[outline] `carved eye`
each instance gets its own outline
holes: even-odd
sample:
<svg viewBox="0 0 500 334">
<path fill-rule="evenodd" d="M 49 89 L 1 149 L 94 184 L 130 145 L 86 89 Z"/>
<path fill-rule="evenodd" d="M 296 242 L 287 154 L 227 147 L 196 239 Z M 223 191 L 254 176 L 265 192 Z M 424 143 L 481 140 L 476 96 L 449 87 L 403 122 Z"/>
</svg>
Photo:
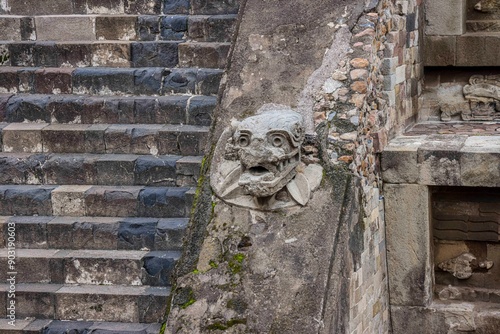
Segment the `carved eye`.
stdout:
<svg viewBox="0 0 500 334">
<path fill-rule="evenodd" d="M 281 135 L 277 134 L 275 134 L 271 136 L 271 143 L 276 147 L 281 147 L 284 143 L 286 139 Z"/>
<path fill-rule="evenodd" d="M 250 143 L 250 139 L 248 135 L 244 134 L 243 134 L 239 137 L 238 142 L 239 146 L 244 147 L 248 146 Z"/>
</svg>

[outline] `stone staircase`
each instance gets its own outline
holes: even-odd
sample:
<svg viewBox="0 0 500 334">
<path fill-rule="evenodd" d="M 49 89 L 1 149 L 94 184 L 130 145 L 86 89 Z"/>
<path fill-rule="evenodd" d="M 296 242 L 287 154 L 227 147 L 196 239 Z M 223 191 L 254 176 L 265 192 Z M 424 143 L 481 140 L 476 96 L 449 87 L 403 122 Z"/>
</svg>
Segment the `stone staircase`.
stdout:
<svg viewBox="0 0 500 334">
<path fill-rule="evenodd" d="M 164 317 L 171 284 L 170 275 L 181 251 L 200 166 L 238 8 L 238 0 L 42 0 L 35 2 L 20 0 L 0 1 L 0 233 L 5 236 L 0 239 L 0 293 L 2 297 L 0 333 L 125 333 L 159 333 Z M 10 302 L 9 272 L 16 272 L 15 303 L 16 327 L 9 325 L 7 306 Z M 16 264 L 9 263 L 9 231 L 15 231 Z"/>
</svg>

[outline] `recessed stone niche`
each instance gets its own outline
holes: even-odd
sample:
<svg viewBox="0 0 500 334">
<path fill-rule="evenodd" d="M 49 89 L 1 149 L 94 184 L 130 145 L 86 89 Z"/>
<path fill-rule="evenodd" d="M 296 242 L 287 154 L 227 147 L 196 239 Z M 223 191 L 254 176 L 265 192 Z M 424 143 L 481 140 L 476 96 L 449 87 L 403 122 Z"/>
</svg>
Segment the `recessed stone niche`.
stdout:
<svg viewBox="0 0 500 334">
<path fill-rule="evenodd" d="M 431 187 L 431 220 L 434 245 L 433 253 L 435 282 L 434 287 L 434 298 L 441 300 L 452 300 L 474 302 L 487 302 L 500 303 L 500 188 L 444 187 Z"/>
<path fill-rule="evenodd" d="M 419 121 L 496 121 L 500 120 L 500 68 L 496 67 L 426 67 L 424 72 L 425 78 L 425 82 L 421 109 L 419 115 Z"/>
</svg>

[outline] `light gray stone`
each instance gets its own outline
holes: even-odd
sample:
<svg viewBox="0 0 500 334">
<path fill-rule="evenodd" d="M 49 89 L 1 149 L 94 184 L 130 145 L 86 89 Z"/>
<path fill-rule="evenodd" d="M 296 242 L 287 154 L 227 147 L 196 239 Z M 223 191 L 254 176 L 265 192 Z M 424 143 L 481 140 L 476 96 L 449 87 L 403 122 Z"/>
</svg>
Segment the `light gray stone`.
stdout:
<svg viewBox="0 0 500 334">
<path fill-rule="evenodd" d="M 390 183 L 417 183 L 419 176 L 419 168 L 417 162 L 417 155 L 418 149 L 423 143 L 425 139 L 425 136 L 404 137 L 402 136 L 391 140 L 382 153 L 381 166 L 384 181 Z"/>
<path fill-rule="evenodd" d="M 425 29 L 425 33 L 428 35 L 461 35 L 465 33 L 466 25 L 466 0 L 456 0 L 452 1 L 427 1 L 425 4 L 425 18 L 427 23 Z"/>
<path fill-rule="evenodd" d="M 35 18 L 35 22 L 37 30 L 37 39 L 41 41 L 91 41 L 95 40 L 95 18 L 88 16 L 38 16 Z"/>
<path fill-rule="evenodd" d="M 431 302 L 433 274 L 431 259 L 431 250 L 429 192 L 427 186 L 403 184 L 396 185 L 387 183 L 384 187 L 385 204 L 388 272 L 391 305 L 402 306 L 426 306 Z"/>
</svg>

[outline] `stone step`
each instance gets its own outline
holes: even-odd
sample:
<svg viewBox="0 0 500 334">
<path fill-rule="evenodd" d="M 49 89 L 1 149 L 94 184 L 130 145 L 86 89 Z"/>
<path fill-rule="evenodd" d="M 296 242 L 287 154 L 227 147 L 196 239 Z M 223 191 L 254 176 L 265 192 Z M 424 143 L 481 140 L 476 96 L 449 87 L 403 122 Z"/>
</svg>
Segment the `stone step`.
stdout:
<svg viewBox="0 0 500 334">
<path fill-rule="evenodd" d="M 0 40 L 9 41 L 58 41 L 62 42 L 77 41 L 124 41 L 193 40 L 211 42 L 230 42 L 236 20 L 236 14 L 228 15 L 112 15 L 69 15 L 37 16 L 33 17 L 25 16 L 0 15 Z"/>
<path fill-rule="evenodd" d="M 212 116 L 217 104 L 217 98 L 213 96 L 202 96 L 198 95 L 190 96 L 183 95 L 163 96 L 133 96 L 129 97 L 107 96 L 71 95 L 67 94 L 55 95 L 33 94 L 0 94 L 0 122 L 18 123 L 43 122 L 57 124 L 132 124 L 136 123 L 143 124 L 182 124 L 207 126 L 211 124 Z"/>
<path fill-rule="evenodd" d="M 67 68 L 0 67 L 0 94 L 16 93 L 45 94 L 66 94 L 112 96 L 135 95 L 159 95 L 178 94 L 217 95 L 223 71 L 219 69 L 195 68 L 173 68 L 175 69 L 153 67 L 145 68 L 107 68 L 103 67 Z M 2 95 L 0 101 L 4 101 L 8 96 Z M 41 103 L 48 102 L 42 99 Z"/>
<path fill-rule="evenodd" d="M 9 228 L 15 228 L 17 249 L 27 248 L 34 249 L 77 249 L 100 250 L 139 250 L 147 248 L 152 251 L 182 251 L 183 238 L 189 219 L 185 218 L 140 218 L 126 217 L 122 218 L 112 217 L 79 217 L 57 216 L 0 216 L 0 247 L 5 247 L 7 244 Z"/>
<path fill-rule="evenodd" d="M 175 264 L 180 256 L 180 252 L 176 251 L 118 250 L 71 250 L 49 249 L 16 249 L 15 260 L 16 283 L 84 284 L 95 285 L 171 286 L 171 275 Z M 0 265 L 5 268 L 9 268 L 8 248 L 0 249 Z M 0 272 L 0 281 L 5 282 L 10 276 L 9 271 Z"/>
<path fill-rule="evenodd" d="M 73 333 L 119 334 L 159 334 L 162 325 L 158 323 L 153 324 L 143 323 L 130 323 L 108 322 L 76 321 L 67 321 L 29 318 L 27 319 L 16 319 L 15 327 L 9 324 L 10 319 L 0 319 L 0 332 L 4 334 L 50 334 Z"/>
<path fill-rule="evenodd" d="M 92 321 L 109 321 L 133 323 L 153 323 L 162 321 L 170 292 L 170 287 L 130 286 L 83 285 L 55 284 L 20 284 L 15 285 L 15 292 L 16 318 L 20 319 L 33 317 L 39 319 L 85 320 Z M 7 296 L 10 288 L 8 284 L 0 284 L 0 295 L 3 300 L 8 301 Z M 2 307 L 0 315 L 5 319 L 6 313 L 6 307 Z"/>
<path fill-rule="evenodd" d="M 0 185 L 0 215 L 7 216 L 15 215 L 28 216 L 34 215 L 45 216 L 68 216 L 77 217 L 81 216 L 134 217 L 183 218 L 189 214 L 193 201 L 194 189 L 181 187 L 152 187 L 130 186 L 89 186 L 67 185 L 60 186 Z"/>
<path fill-rule="evenodd" d="M 186 42 L 178 45 L 179 55 L 178 61 L 180 67 L 212 68 L 225 68 L 231 43 L 207 42 Z"/>
<path fill-rule="evenodd" d="M 189 156 L 185 157 L 168 155 L 164 156 L 129 155 L 117 154 L 55 154 L 41 153 L 37 154 L 21 153 L 4 153 L 0 153 L 0 184 L 9 184 L 54 185 L 63 184 L 86 185 L 108 185 L 131 186 L 135 185 L 156 186 L 196 186 L 202 159 L 202 156 Z"/>
<path fill-rule="evenodd" d="M 21 15 L 40 15 L 95 14 L 145 14 L 149 15 L 166 14 L 193 14 L 197 15 L 214 14 L 236 14 L 238 11 L 240 0 L 227 0 L 223 1 L 219 0 L 68 0 L 64 1 L 58 0 L 38 0 L 36 7 L 30 1 L 8 0 L 4 0 L 0 6 L 0 14 Z"/>
<path fill-rule="evenodd" d="M 160 155 L 171 155 L 194 156 L 203 154 L 208 135 L 209 127 L 205 126 L 180 125 L 128 124 L 59 124 L 37 123 L 11 123 L 1 129 L 1 139 L 3 152 L 22 153 L 85 153 L 129 154 Z"/>
<path fill-rule="evenodd" d="M 186 65 L 186 59 L 195 58 L 200 65 L 192 65 L 196 67 L 224 68 L 230 44 L 226 43 L 198 42 L 194 43 L 190 42 L 181 43 L 177 41 L 148 41 L 144 42 L 126 41 L 107 41 L 39 42 L 26 41 L 18 42 L 0 41 L 0 65 L 7 66 L 20 66 L 27 67 L 31 66 L 48 67 L 116 67 L 120 68 L 157 67 L 192 67 Z M 199 57 L 204 58 L 207 65 L 201 65 Z M 208 55 L 203 56 L 203 51 Z"/>
</svg>

